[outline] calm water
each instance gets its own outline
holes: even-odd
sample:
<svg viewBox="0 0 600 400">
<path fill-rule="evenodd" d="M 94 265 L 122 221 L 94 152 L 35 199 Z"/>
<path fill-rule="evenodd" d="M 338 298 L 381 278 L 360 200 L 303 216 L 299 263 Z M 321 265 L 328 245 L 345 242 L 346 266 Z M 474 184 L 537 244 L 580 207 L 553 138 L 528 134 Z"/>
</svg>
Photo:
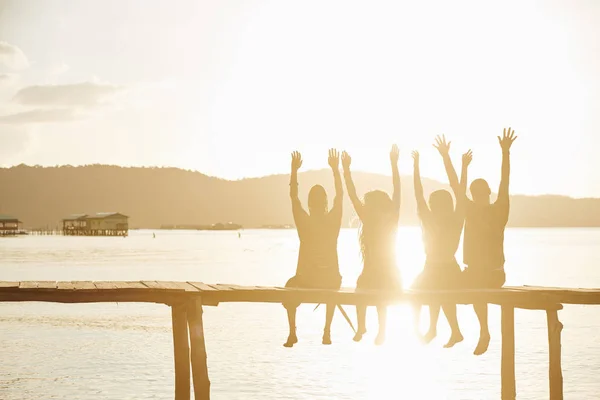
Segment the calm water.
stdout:
<svg viewBox="0 0 600 400">
<path fill-rule="evenodd" d="M 287 336 L 285 310 L 279 305 L 249 304 L 228 304 L 206 308 L 204 316 L 213 399 L 499 399 L 500 384 L 499 308 L 491 306 L 490 321 L 493 337 L 489 352 L 480 358 L 471 355 L 477 340 L 478 327 L 471 307 L 459 307 L 459 318 L 466 340 L 451 350 L 442 349 L 449 332 L 444 320 L 440 319 L 438 339 L 426 347 L 418 343 L 411 330 L 412 315 L 408 306 L 391 307 L 389 315 L 388 339 L 384 347 L 373 346 L 377 318 L 373 309 L 368 316 L 370 331 L 359 345 L 351 341 L 352 332 L 339 313 L 334 321 L 331 346 L 320 345 L 325 310 L 308 305 L 300 307 L 298 319 L 300 341 L 292 350 L 281 347 Z M 172 399 L 174 386 L 170 313 L 168 306 L 141 304 L 103 304 L 69 305 L 37 303 L 13 304 L 1 303 L 0 314 L 0 400 L 55 399 Z M 0 240 L 0 280 L 189 280 L 257 285 L 281 285 L 294 273 L 298 241 L 294 231 L 244 231 L 240 240 L 235 232 L 164 232 L 136 231 L 127 238 L 91 238 L 36 236 Z M 600 229 L 512 229 L 506 233 L 507 285 L 526 284 L 600 288 Z M 565 397 L 569 399 L 594 399 L 600 392 L 600 308 L 569 306 L 559 313 L 563 324 L 563 360 Z M 519 399 L 548 398 L 546 321 L 544 312 L 516 310 L 517 390 Z M 405 227 L 399 234 L 399 266 L 408 285 L 424 263 L 419 229 Z M 344 285 L 353 287 L 360 270 L 356 230 L 342 231 L 339 248 Z"/>
</svg>

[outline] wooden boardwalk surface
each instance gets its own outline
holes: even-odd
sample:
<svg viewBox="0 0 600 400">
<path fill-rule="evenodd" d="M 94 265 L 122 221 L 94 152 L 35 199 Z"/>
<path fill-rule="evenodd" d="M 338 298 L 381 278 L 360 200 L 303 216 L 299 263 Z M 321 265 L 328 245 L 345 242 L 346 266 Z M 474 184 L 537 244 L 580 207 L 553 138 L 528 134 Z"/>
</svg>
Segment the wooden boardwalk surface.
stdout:
<svg viewBox="0 0 600 400">
<path fill-rule="evenodd" d="M 225 302 L 244 302 L 281 303 L 287 301 L 295 301 L 303 303 L 323 303 L 332 302 L 343 305 L 375 305 L 384 302 L 390 304 L 405 302 L 418 302 L 424 304 L 446 302 L 460 304 L 470 304 L 481 302 L 500 305 L 509 304 L 516 308 L 535 309 L 548 309 L 557 304 L 577 304 L 600 305 L 600 289 L 555 288 L 530 286 L 506 287 L 499 289 L 467 289 L 459 290 L 384 292 L 380 291 L 360 291 L 350 288 L 343 288 L 337 291 L 333 290 L 305 289 L 256 286 L 243 286 L 232 284 L 208 284 L 199 282 L 145 281 L 30 281 L 12 282 L 0 281 L 0 301 L 39 301 L 73 303 L 98 302 L 152 302 L 170 305 L 196 296 L 201 297 L 204 305 L 214 305 Z"/>
<path fill-rule="evenodd" d="M 366 305 L 395 304 L 405 302 L 425 304 L 438 304 L 442 303 L 459 304 L 487 303 L 500 305 L 502 309 L 501 398 L 516 399 L 514 323 L 514 310 L 517 308 L 546 311 L 548 327 L 550 400 L 563 400 L 563 383 L 561 363 L 561 332 L 563 327 L 558 318 L 558 311 L 566 304 L 600 305 L 600 289 L 557 288 L 528 286 L 506 287 L 500 289 L 386 292 L 382 291 L 359 291 L 349 288 L 337 290 L 302 289 L 277 287 L 243 286 L 232 284 L 210 284 L 199 282 L 144 281 L 32 281 L 10 282 L 0 281 L 0 301 L 12 302 L 33 301 L 68 303 L 112 302 L 147 302 L 171 305 L 175 364 L 175 399 L 180 400 L 190 400 L 190 387 L 193 382 L 195 399 L 206 400 L 210 399 L 210 384 L 208 372 L 203 323 L 203 306 L 216 306 L 223 302 L 298 303 L 333 303 L 343 305 Z"/>
</svg>

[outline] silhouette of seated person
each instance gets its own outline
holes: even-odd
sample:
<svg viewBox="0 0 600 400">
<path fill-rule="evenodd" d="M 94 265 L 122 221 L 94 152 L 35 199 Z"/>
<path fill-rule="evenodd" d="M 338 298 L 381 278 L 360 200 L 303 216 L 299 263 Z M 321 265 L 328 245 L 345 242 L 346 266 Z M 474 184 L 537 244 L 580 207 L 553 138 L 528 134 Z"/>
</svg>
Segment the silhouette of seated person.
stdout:
<svg viewBox="0 0 600 400">
<path fill-rule="evenodd" d="M 421 223 L 426 260 L 423 272 L 418 276 L 412 287 L 416 289 L 435 290 L 460 288 L 461 282 L 461 269 L 455 258 L 455 254 L 458 248 L 465 218 L 467 169 L 472 159 L 472 153 L 469 151 L 462 156 L 461 178 L 460 183 L 449 155 L 450 143 L 443 137 L 438 136 L 434 145 L 442 157 L 451 188 L 456 198 L 456 209 L 451 194 L 445 190 L 436 190 L 429 196 L 429 206 L 425 200 L 420 173 L 420 157 L 418 152 L 413 152 L 414 168 L 414 189 L 417 206 L 417 212 Z M 444 348 L 450 348 L 463 340 L 457 319 L 456 304 L 443 304 L 443 310 L 451 329 L 451 336 Z M 440 310 L 440 304 L 429 304 L 430 324 L 428 332 L 424 335 L 423 339 L 427 344 L 437 336 L 437 326 Z M 420 306 L 415 311 L 417 317 L 420 313 Z"/>
<path fill-rule="evenodd" d="M 509 207 L 510 149 L 516 138 L 514 131 L 510 128 L 504 129 L 502 137 L 497 136 L 502 152 L 502 160 L 501 179 L 497 199 L 493 204 L 490 199 L 491 193 L 489 185 L 484 179 L 475 179 L 470 186 L 473 201 L 467 200 L 463 247 L 465 268 L 463 272 L 463 283 L 466 288 L 501 288 L 505 282 L 504 234 L 509 215 Z M 480 355 L 486 352 L 489 345 L 490 335 L 488 324 L 488 311 L 486 303 L 473 304 L 480 326 L 480 339 L 473 354 Z"/>
<path fill-rule="evenodd" d="M 332 208 L 328 212 L 328 199 L 325 189 L 320 185 L 316 185 L 311 188 L 308 198 L 309 214 L 304 210 L 298 196 L 298 186 L 297 173 L 302 164 L 301 154 L 297 152 L 292 153 L 290 188 L 290 193 L 293 215 L 299 238 L 300 244 L 296 275 L 287 281 L 286 287 L 328 289 L 339 289 L 341 285 L 337 251 L 337 242 L 341 226 L 343 193 L 343 189 L 339 166 L 339 153 L 332 148 L 329 152 L 328 162 L 333 172 L 336 193 Z M 289 336 L 284 346 L 291 347 L 298 341 L 296 330 L 296 311 L 299 303 L 287 303 L 283 305 L 287 310 L 289 326 Z M 335 304 L 326 304 L 326 318 L 322 342 L 327 345 L 331 343 L 330 329 L 335 309 Z"/>
<path fill-rule="evenodd" d="M 390 153 L 390 158 L 392 170 L 393 190 L 392 199 L 386 192 L 379 190 L 370 191 L 364 195 L 364 201 L 359 200 L 352 178 L 350 170 L 351 158 L 345 151 L 342 155 L 342 163 L 347 190 L 352 203 L 361 223 L 359 239 L 363 261 L 363 269 L 357 281 L 356 288 L 372 290 L 398 290 L 402 289 L 400 274 L 396 264 L 396 237 L 398 226 L 400 203 L 400 179 L 397 165 L 399 156 L 398 146 L 394 145 Z M 379 331 L 375 340 L 375 345 L 381 345 L 385 340 L 387 308 L 385 304 L 377 306 L 379 325 Z M 357 332 L 354 338 L 358 343 L 366 332 L 366 306 L 357 306 Z"/>
</svg>

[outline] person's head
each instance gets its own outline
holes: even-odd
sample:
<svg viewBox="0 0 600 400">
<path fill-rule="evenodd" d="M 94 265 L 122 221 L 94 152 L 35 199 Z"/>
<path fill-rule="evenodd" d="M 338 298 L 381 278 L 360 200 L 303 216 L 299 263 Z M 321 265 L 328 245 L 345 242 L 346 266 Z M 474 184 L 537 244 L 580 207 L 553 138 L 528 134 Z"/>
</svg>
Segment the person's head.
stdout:
<svg viewBox="0 0 600 400">
<path fill-rule="evenodd" d="M 446 216 L 452 214 L 454 210 L 454 204 L 453 199 L 450 193 L 446 190 L 437 190 L 432 192 L 429 198 L 429 206 L 433 215 Z"/>
<path fill-rule="evenodd" d="M 393 205 L 392 201 L 387 193 L 383 191 L 379 190 L 374 190 L 366 193 L 364 197 L 364 205 L 367 213 L 371 215 L 375 215 L 376 213 L 385 214 L 391 210 Z"/>
<path fill-rule="evenodd" d="M 490 199 L 491 191 L 488 183 L 483 179 L 476 179 L 471 183 L 470 188 L 472 198 L 475 203 L 484 204 L 490 204 Z"/>
<path fill-rule="evenodd" d="M 328 200 L 326 192 L 324 188 L 320 185 L 314 185 L 311 189 L 309 193 L 308 200 L 309 213 L 312 215 L 316 215 L 325 214 L 328 208 Z"/>
</svg>

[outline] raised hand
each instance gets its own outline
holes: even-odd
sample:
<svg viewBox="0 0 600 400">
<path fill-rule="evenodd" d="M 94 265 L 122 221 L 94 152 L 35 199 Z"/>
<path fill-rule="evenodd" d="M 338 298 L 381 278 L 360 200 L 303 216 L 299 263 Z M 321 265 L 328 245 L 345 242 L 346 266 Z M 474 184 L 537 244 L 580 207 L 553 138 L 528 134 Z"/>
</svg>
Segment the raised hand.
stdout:
<svg viewBox="0 0 600 400">
<path fill-rule="evenodd" d="M 302 165 L 302 160 L 301 155 L 298 151 L 294 151 L 291 155 L 292 156 L 291 167 L 292 171 L 298 171 Z"/>
<path fill-rule="evenodd" d="M 411 154 L 415 165 L 419 165 L 420 157 L 420 155 L 418 151 L 413 151 Z"/>
<path fill-rule="evenodd" d="M 397 164 L 399 157 L 399 149 L 397 145 L 395 144 L 394 144 L 390 152 L 390 160 L 393 164 Z"/>
<path fill-rule="evenodd" d="M 446 141 L 445 135 L 438 135 L 435 140 L 435 143 L 432 145 L 439 151 L 440 155 L 445 156 L 449 154 L 450 147 L 451 143 Z"/>
<path fill-rule="evenodd" d="M 329 165 L 332 169 L 337 170 L 339 169 L 339 161 L 340 157 L 339 152 L 335 149 L 331 149 L 329 150 L 328 163 Z"/>
<path fill-rule="evenodd" d="M 351 162 L 351 158 L 349 154 L 345 151 L 343 151 L 342 156 L 342 166 L 344 170 L 348 170 L 350 166 Z"/>
<path fill-rule="evenodd" d="M 469 150 L 467 152 L 462 155 L 462 162 L 463 166 L 469 166 L 472 160 L 473 156 L 472 152 L 473 151 Z"/>
<path fill-rule="evenodd" d="M 515 132 L 509 127 L 507 131 L 506 127 L 503 131 L 503 135 L 502 138 L 498 135 L 498 140 L 501 147 L 503 151 L 509 151 L 514 141 L 516 140 L 517 136 L 514 135 Z"/>
</svg>

